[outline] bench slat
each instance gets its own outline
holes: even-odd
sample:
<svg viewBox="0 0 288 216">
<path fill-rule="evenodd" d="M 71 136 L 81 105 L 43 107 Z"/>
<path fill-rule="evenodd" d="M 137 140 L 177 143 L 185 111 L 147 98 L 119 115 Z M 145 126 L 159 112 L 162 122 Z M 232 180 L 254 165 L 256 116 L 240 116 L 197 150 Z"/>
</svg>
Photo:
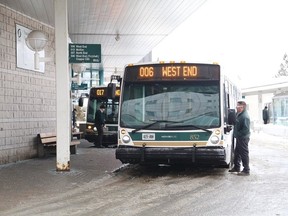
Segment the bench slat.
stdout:
<svg viewBox="0 0 288 216">
<path fill-rule="evenodd" d="M 76 145 L 80 144 L 80 140 L 72 140 L 70 144 L 71 145 Z"/>
<path fill-rule="evenodd" d="M 39 135 L 41 139 L 45 138 L 56 137 L 56 133 L 52 132 L 50 133 L 40 133 Z M 83 133 L 84 132 L 73 132 L 72 135 L 72 137 L 78 137 L 76 138 L 80 139 Z"/>
<path fill-rule="evenodd" d="M 44 144 L 54 144 L 52 143 L 56 144 L 56 142 L 57 138 L 55 137 L 50 137 L 46 138 L 41 138 L 41 143 Z"/>
<path fill-rule="evenodd" d="M 56 145 L 56 137 L 54 138 L 46 138 L 41 140 L 42 144 L 45 145 L 50 145 L 48 146 Z M 70 143 L 70 145 L 76 145 L 80 144 L 80 140 L 76 139 L 78 140 L 72 140 Z"/>
<path fill-rule="evenodd" d="M 50 133 L 40 133 L 39 135 L 41 139 L 44 138 L 52 137 L 56 137 L 56 133 L 52 132 Z"/>
</svg>

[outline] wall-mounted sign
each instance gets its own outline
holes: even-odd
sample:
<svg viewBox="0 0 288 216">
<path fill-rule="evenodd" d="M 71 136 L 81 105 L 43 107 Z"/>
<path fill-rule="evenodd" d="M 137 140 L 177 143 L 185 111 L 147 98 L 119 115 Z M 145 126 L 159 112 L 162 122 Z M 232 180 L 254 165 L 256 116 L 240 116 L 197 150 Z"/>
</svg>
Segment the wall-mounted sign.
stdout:
<svg viewBox="0 0 288 216">
<path fill-rule="evenodd" d="M 101 63 L 101 45 L 99 44 L 69 44 L 69 63 Z"/>
<path fill-rule="evenodd" d="M 87 90 L 88 88 L 88 84 L 86 83 L 81 83 L 81 85 L 76 84 L 78 83 L 72 82 L 71 85 L 71 90 Z"/>
<path fill-rule="evenodd" d="M 32 30 L 22 26 L 16 24 L 16 43 L 17 63 L 17 67 L 29 70 L 44 72 L 45 68 L 45 64 L 44 62 L 40 62 L 39 65 L 39 70 L 35 70 L 34 65 L 34 52 L 27 47 L 25 40 L 27 37 L 27 36 Z M 40 57 L 44 57 L 44 50 L 39 52 L 38 52 Z"/>
</svg>

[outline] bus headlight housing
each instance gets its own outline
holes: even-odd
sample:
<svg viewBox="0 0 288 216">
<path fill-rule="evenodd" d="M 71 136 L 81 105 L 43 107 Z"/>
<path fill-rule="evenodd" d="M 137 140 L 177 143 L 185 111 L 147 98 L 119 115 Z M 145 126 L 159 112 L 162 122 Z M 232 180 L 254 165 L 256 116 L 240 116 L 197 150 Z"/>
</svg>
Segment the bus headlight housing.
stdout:
<svg viewBox="0 0 288 216">
<path fill-rule="evenodd" d="M 214 135 L 210 138 L 211 143 L 214 144 L 218 144 L 220 140 L 218 136 Z"/>
<path fill-rule="evenodd" d="M 124 135 L 122 138 L 122 141 L 127 144 L 128 143 L 130 142 L 130 137 L 128 135 Z"/>
</svg>

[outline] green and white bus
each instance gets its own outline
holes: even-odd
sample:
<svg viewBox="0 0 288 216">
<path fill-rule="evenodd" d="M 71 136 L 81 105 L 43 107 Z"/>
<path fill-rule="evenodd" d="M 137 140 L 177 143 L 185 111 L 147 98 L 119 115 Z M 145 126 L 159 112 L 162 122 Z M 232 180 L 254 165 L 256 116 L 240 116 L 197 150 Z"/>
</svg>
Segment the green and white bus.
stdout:
<svg viewBox="0 0 288 216">
<path fill-rule="evenodd" d="M 96 127 L 94 126 L 95 122 L 95 114 L 100 105 L 104 104 L 106 108 L 105 111 L 105 120 L 106 128 L 104 129 L 103 140 L 104 145 L 117 145 L 117 136 L 118 128 L 117 130 L 119 102 L 120 91 L 120 87 L 114 88 L 115 94 L 113 97 L 109 96 L 108 91 L 108 87 L 92 87 L 89 94 L 87 112 L 87 118 L 85 134 L 85 139 L 90 142 L 93 142 L 97 147 L 96 143 L 98 135 Z"/>
<path fill-rule="evenodd" d="M 172 62 L 168 63 L 160 62 L 161 63 L 129 65 L 125 67 L 121 89 L 118 128 L 118 143 L 116 151 L 116 156 L 122 163 L 143 164 L 171 164 L 184 163 L 207 164 L 228 167 L 233 163 L 234 142 L 233 133 L 233 120 L 235 120 L 235 109 L 237 102 L 241 97 L 239 89 L 229 81 L 226 77 L 222 75 L 218 64 L 178 63 Z"/>
</svg>

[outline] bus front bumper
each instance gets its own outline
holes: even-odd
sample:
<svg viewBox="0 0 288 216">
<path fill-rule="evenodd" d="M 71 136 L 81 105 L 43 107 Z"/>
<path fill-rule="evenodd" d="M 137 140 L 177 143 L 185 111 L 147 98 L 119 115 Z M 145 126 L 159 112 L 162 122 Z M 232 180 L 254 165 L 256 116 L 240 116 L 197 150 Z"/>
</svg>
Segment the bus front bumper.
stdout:
<svg viewBox="0 0 288 216">
<path fill-rule="evenodd" d="M 119 159 L 122 163 L 139 164 L 199 164 L 216 165 L 220 165 L 227 166 L 226 159 L 226 155 L 224 147 L 188 147 L 140 147 L 122 146 L 118 146 L 116 150 L 116 159 Z"/>
<path fill-rule="evenodd" d="M 103 144 L 117 144 L 117 130 L 116 132 L 112 132 L 112 131 L 108 133 L 109 132 L 104 131 L 103 138 Z M 85 139 L 89 142 L 93 142 L 93 143 L 97 142 L 98 136 L 97 132 L 86 132 L 85 137 Z"/>
</svg>

